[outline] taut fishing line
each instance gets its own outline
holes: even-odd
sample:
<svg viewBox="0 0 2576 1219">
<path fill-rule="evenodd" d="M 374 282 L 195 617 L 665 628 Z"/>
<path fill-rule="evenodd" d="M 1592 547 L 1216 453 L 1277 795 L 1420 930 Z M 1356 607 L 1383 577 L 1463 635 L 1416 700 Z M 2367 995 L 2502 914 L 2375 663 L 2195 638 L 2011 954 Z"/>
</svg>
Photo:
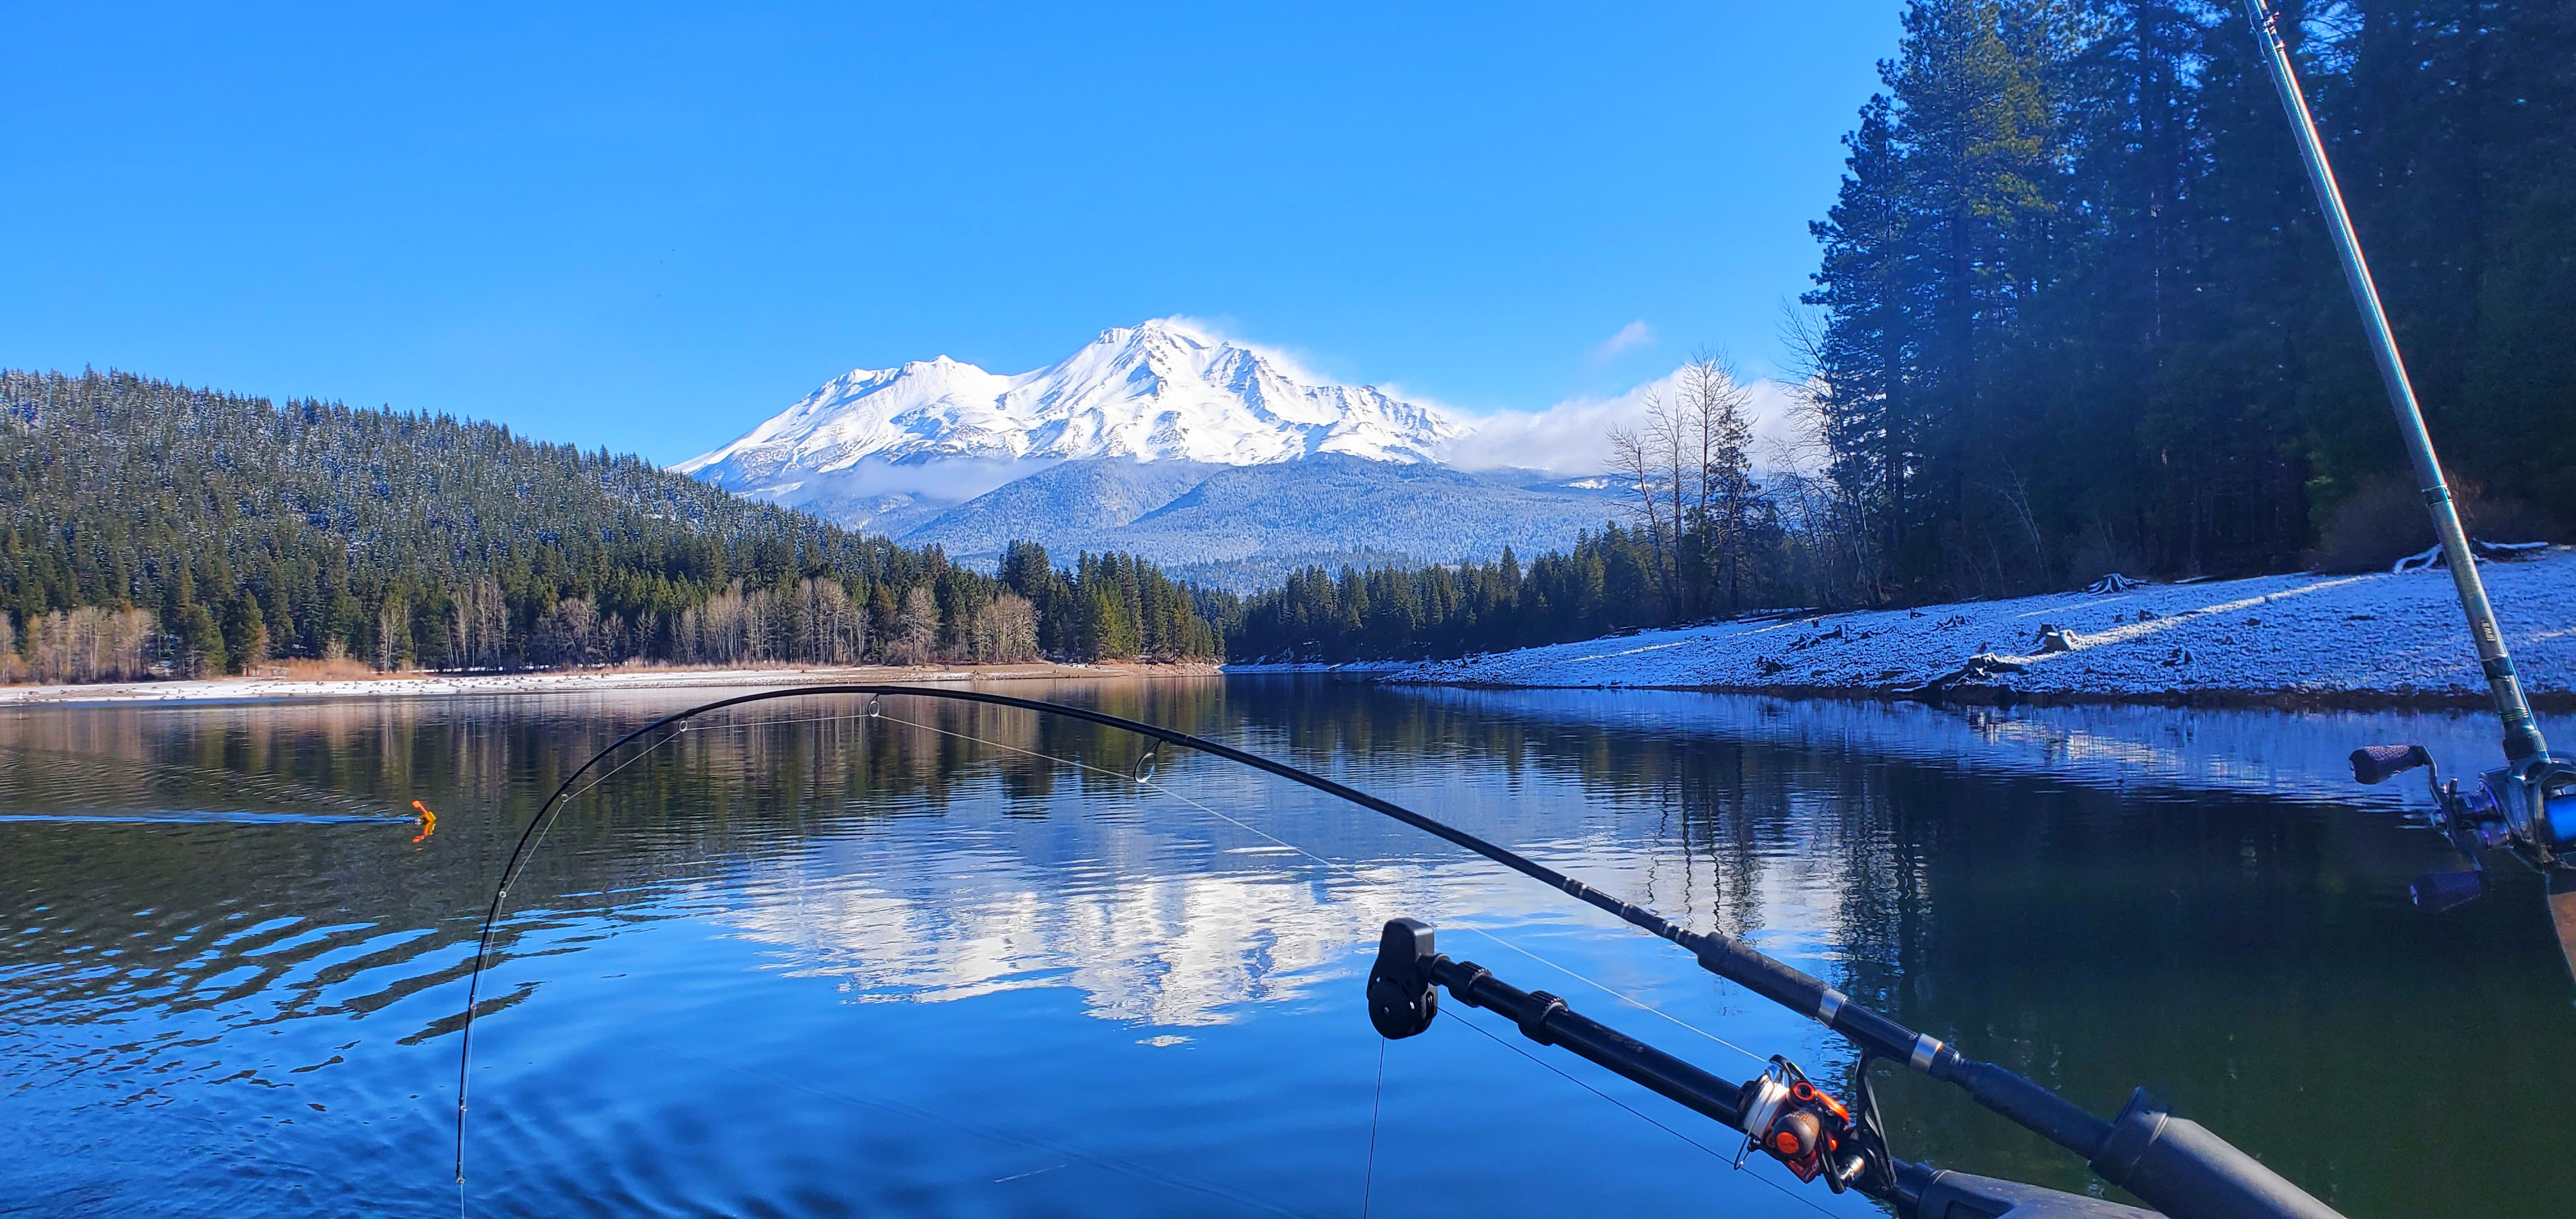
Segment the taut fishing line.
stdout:
<svg viewBox="0 0 2576 1219">
<path fill-rule="evenodd" d="M 1536 1056 L 1485 1028 L 1477 1021 L 1460 1014 L 1457 1023 L 1507 1050 L 1549 1071 L 1713 1158 L 1726 1159 L 1726 1155 L 1716 1150 L 1593 1085 Z M 1751 1178 L 1767 1185 L 1821 1214 L 1831 1215 L 1811 1199 L 1760 1173 L 1747 1173 Z"/>
<path fill-rule="evenodd" d="M 833 684 L 769 690 L 709 702 L 651 721 L 613 740 L 565 777 L 522 830 L 505 865 L 480 926 L 461 1026 L 454 1168 L 461 1189 L 473 1028 L 479 1006 L 479 992 L 508 891 L 567 804 L 687 732 L 844 719 L 881 719 L 1125 779 L 1341 872 L 1356 875 L 1353 869 L 1152 782 L 1150 754 L 1133 774 L 1116 772 L 882 714 L 881 697 L 901 695 L 1005 707 L 1077 719 L 1205 753 L 1280 777 L 1379 813 L 1455 844 L 1686 947 L 1697 936 L 1655 915 L 1464 830 L 1291 765 L 1182 732 L 1081 707 L 978 691 L 883 684 Z M 859 713 L 800 720 L 693 726 L 687 722 L 716 711 L 777 699 L 867 695 L 868 701 Z M 1739 1053 L 1762 1057 L 1609 986 L 1484 931 L 1477 932 L 1485 938 Z M 642 751 L 583 784 L 584 777 L 623 748 L 671 728 Z"/>
</svg>

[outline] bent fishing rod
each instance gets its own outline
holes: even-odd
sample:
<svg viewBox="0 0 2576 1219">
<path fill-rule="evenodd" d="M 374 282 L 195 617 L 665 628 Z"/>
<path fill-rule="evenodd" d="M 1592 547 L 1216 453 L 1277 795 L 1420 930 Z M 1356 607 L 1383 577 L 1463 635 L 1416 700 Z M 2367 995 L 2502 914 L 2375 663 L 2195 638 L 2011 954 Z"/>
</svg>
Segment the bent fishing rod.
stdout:
<svg viewBox="0 0 2576 1219">
<path fill-rule="evenodd" d="M 1429 833 L 1690 951 L 1703 969 L 1826 1026 L 1861 1050 L 1864 1098 L 1870 1061 L 1896 1062 L 1962 1091 L 1974 1102 L 2083 1157 L 2097 1173 L 2178 1219 L 2337 1219 L 2335 1212 L 2195 1123 L 2173 1115 L 2142 1089 L 2108 1122 L 2008 1067 L 1972 1059 L 1955 1047 L 1852 1000 L 1843 992 L 1724 933 L 1693 931 L 1466 830 L 1287 763 L 1162 726 L 1072 705 L 973 690 L 888 684 L 829 684 L 765 691 L 717 700 L 652 721 L 609 743 L 563 779 L 521 832 L 488 906 L 477 943 L 461 1030 L 456 1135 L 456 1179 L 462 1183 L 471 1039 L 482 979 L 509 887 L 583 778 L 626 747 L 711 712 L 786 698 L 866 697 L 865 718 L 881 718 L 884 697 L 906 697 L 995 706 L 1084 721 L 1206 754 L 1299 784 Z M 1859 1120 L 1782 1059 L 1750 1085 L 1731 1085 L 1565 1010 L 1562 1000 L 1510 989 L 1481 969 L 1436 956 L 1429 928 L 1399 933 L 1399 920 L 1387 926 L 1370 983 L 1372 1022 L 1391 1039 L 1422 1031 L 1436 1009 L 1425 988 L 1434 981 L 1471 1006 L 1495 1006 L 1542 1044 L 1561 1044 L 1740 1131 L 1806 1181 L 1824 1177 L 1835 1193 L 1851 1187 L 1891 1201 L 1907 1219 L 2144 1215 L 2135 1209 L 2064 1209 L 2096 1200 L 1901 1164 L 1888 1155 L 1872 1097 Z M 2038 1209 L 1980 1209 L 1972 1200 L 2009 1187 Z M 1721 1101 L 1729 1088 L 1746 1098 L 1732 1106 Z"/>
<path fill-rule="evenodd" d="M 2386 314 L 2269 0 L 2245 0 L 2247 16 L 2285 112 L 2361 319 L 2473 641 L 2503 734 L 2504 765 L 2483 774 L 2468 790 L 2442 781 L 2430 753 L 2419 745 L 2381 745 L 2358 749 L 2350 756 L 2356 780 L 2371 785 L 2415 767 L 2426 768 L 2435 808 L 2428 826 L 2443 835 L 2468 864 L 2467 870 L 2423 873 L 2410 888 L 2416 906 L 2437 913 L 2468 903 L 2488 891 L 2484 852 L 2499 849 L 2544 875 L 2544 898 L 2566 965 L 2576 975 L 2576 760 L 2550 752 L 2534 718 L 2476 566 L 2474 549 L 2463 528 Z"/>
</svg>

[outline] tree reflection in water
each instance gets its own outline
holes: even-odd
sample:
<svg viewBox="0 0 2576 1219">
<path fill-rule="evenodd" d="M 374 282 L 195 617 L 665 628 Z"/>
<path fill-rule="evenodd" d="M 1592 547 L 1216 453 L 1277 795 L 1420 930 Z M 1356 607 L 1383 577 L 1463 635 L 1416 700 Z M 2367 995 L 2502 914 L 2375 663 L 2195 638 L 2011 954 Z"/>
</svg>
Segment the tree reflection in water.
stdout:
<svg viewBox="0 0 2576 1219">
<path fill-rule="evenodd" d="M 1013 1210 L 979 1192 L 1031 1167 L 962 1134 L 871 1144 L 779 1088 L 882 1086 L 906 1114 L 961 1111 L 1129 1149 L 1121 1162 L 1226 1181 L 1299 1210 L 1347 1210 L 1337 1174 L 1361 1144 L 1374 1051 L 1354 986 L 1379 920 L 1403 912 L 1440 923 L 1444 945 L 1728 1073 L 1750 1064 L 1513 953 L 1495 934 L 1747 1046 L 1836 1071 L 1838 1044 L 1709 978 L 1664 946 L 1392 822 L 1214 760 L 1166 749 L 1150 793 L 1127 780 L 1145 743 L 1121 733 L 1001 708 L 891 699 L 875 724 L 857 702 L 810 699 L 754 707 L 637 755 L 569 809 L 511 897 L 476 1084 L 493 1205 L 552 1211 L 571 1198 L 629 1209 L 752 1209 L 811 1194 L 884 1209 Z M 2524 1213 L 2559 1189 L 2550 1170 L 2576 1029 L 2542 924 L 2516 892 L 2436 921 L 2404 909 L 2404 881 L 2444 857 L 2384 816 L 2397 792 L 2350 790 L 2335 772 L 2354 742 L 2423 738 L 2452 766 L 2492 749 L 2475 718 L 2069 709 L 1999 712 L 1645 693 L 1405 690 L 1302 679 L 1116 681 L 1028 690 L 1257 749 L 1451 821 L 1700 928 L 1746 936 L 1900 1017 L 2108 1111 L 2142 1082 L 2351 1212 Z M 13 712 L 0 716 L 0 944 L 0 1128 L 37 1166 L 0 1184 L 0 1207 L 332 1210 L 439 1201 L 454 1025 L 478 914 L 518 828 L 569 769 L 625 730 L 697 700 L 673 694 Z M 1389 1057 L 1404 1165 L 1454 1190 L 1463 1173 L 1510 1197 L 1610 1198 L 1641 1208 L 1786 1200 L 1641 1137 L 1473 1040 L 1428 1038 Z M 1901 1154 L 2081 1189 L 2070 1160 L 1906 1076 L 1886 1081 Z M 1212 1196 L 1081 1178 L 1079 1166 L 1012 1182 L 1057 1209 L 1191 1212 Z M 2470 1095 L 2449 1085 L 2459 1044 L 2513 1088 Z M 720 1099 L 753 1077 L 775 1115 Z M 674 1146 L 707 1161 L 670 1177 Z"/>
</svg>

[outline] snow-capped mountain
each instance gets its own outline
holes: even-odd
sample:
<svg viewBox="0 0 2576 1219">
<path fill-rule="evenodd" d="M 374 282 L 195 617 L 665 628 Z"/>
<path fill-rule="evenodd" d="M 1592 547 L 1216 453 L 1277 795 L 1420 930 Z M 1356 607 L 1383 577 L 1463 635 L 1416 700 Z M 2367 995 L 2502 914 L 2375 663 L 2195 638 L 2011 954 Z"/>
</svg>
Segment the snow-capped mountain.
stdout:
<svg viewBox="0 0 2576 1219">
<path fill-rule="evenodd" d="M 1104 331 L 1063 361 L 1029 373 L 1001 375 L 945 358 L 840 376 L 730 444 L 674 468 L 738 493 L 776 501 L 912 545 L 939 544 L 957 561 L 989 569 L 1008 540 L 1037 541 L 1060 553 L 1105 548 L 1128 550 L 1206 581 L 1251 589 L 1309 562 L 1441 562 L 1563 547 L 1618 513 L 1622 501 L 1611 484 L 1525 470 L 1459 471 L 1440 460 L 1470 430 L 1462 422 L 1373 388 L 1331 384 L 1277 353 L 1219 338 L 1178 319 Z"/>
<path fill-rule="evenodd" d="M 857 370 L 835 379 L 730 444 L 675 468 L 729 489 L 848 517 L 856 500 L 894 488 L 921 489 L 919 470 L 934 464 L 983 465 L 1004 479 L 1059 461 L 1102 458 L 1257 466 L 1329 452 L 1397 464 L 1428 462 L 1437 446 L 1464 433 L 1453 420 L 1370 387 L 1343 386 L 1314 379 L 1277 354 L 1219 339 L 1176 319 L 1105 331 L 1057 365 L 1008 376 L 942 357 L 886 370 Z"/>
</svg>

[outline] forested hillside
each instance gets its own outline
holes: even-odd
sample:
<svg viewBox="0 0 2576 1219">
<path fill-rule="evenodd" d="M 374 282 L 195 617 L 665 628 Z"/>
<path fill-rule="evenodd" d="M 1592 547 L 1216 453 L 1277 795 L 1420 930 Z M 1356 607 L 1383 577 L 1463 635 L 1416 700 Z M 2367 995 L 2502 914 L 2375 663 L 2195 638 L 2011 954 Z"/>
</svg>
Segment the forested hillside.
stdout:
<svg viewBox="0 0 2576 1219">
<path fill-rule="evenodd" d="M 347 657 L 387 669 L 584 665 L 642 659 L 705 663 L 1020 660 L 1049 651 L 1079 658 L 1214 655 L 1218 639 L 1187 590 L 1131 558 L 1086 556 L 1067 574 L 1031 551 L 1000 580 L 793 512 L 751 503 L 628 456 L 529 442 L 496 425 L 313 401 L 274 404 L 125 375 L 0 372 L 0 665 L 52 680 L 245 670 L 275 659 Z"/>
<path fill-rule="evenodd" d="M 1597 528 L 1620 508 L 1615 493 L 1566 485 L 1569 480 L 1520 471 L 1469 472 L 1426 463 L 1384 462 L 1325 452 L 1296 460 L 1239 466 L 1110 458 L 1068 462 L 1016 480 L 894 536 L 910 545 L 938 544 L 960 559 L 988 560 L 1012 540 L 1036 540 L 1060 549 L 1090 545 L 1132 553 L 1243 592 L 1269 587 L 1304 563 L 1282 561 L 1287 555 L 1378 554 L 1402 566 L 1462 559 L 1493 560 L 1508 546 L 1522 553 L 1565 548 L 1584 530 Z"/>
<path fill-rule="evenodd" d="M 1927 600 L 2059 587 L 2107 570 L 2176 575 L 2277 570 L 2405 544 L 2424 529 L 2385 399 L 2278 102 L 2239 4 L 2184 0 L 1913 0 L 1881 94 L 1861 109 L 1838 202 L 1816 229 L 1824 250 L 1807 331 L 1836 503 L 1830 525 L 1842 554 L 1831 601 Z M 2482 532 L 2554 535 L 2576 515 L 2576 8 L 2561 0 L 2291 0 L 2283 22 L 2440 449 L 2463 482 L 2483 486 Z"/>
</svg>

